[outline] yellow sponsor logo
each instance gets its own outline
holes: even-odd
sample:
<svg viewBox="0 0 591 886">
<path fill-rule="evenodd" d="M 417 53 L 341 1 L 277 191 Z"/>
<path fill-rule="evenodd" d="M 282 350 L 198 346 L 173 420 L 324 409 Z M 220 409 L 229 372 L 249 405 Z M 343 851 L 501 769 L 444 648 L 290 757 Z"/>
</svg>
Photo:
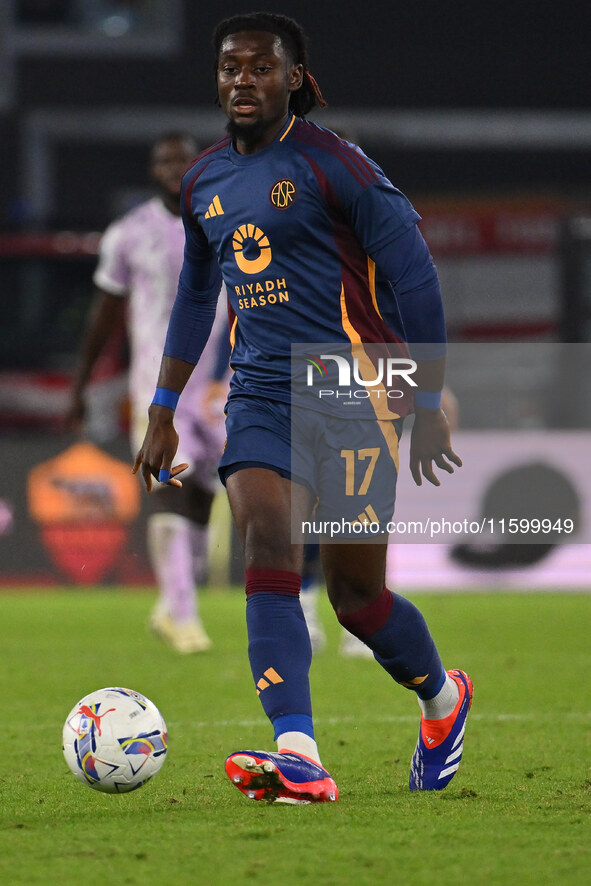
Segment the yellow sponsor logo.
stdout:
<svg viewBox="0 0 591 886">
<path fill-rule="evenodd" d="M 276 278 L 252 283 L 248 283 L 234 286 L 235 292 L 238 297 L 238 306 L 239 310 L 254 308 L 284 303 L 289 301 L 289 292 L 287 291 L 285 278 Z"/>
<path fill-rule="evenodd" d="M 268 237 L 257 226 L 250 224 L 243 224 L 235 232 L 233 238 L 233 246 L 236 262 L 241 271 L 247 274 L 256 274 L 265 270 L 272 260 L 272 253 Z M 244 249 L 254 243 L 259 250 L 259 254 L 257 258 L 250 259 L 245 256 Z"/>
</svg>

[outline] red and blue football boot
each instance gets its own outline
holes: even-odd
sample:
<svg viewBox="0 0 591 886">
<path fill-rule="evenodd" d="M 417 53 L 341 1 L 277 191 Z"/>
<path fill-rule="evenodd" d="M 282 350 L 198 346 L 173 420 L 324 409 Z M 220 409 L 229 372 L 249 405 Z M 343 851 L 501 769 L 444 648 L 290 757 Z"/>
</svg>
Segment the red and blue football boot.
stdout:
<svg viewBox="0 0 591 886">
<path fill-rule="evenodd" d="M 461 670 L 449 670 L 448 674 L 457 683 L 459 690 L 459 699 L 452 713 L 443 719 L 429 721 L 422 716 L 417 744 L 411 763 L 409 786 L 411 791 L 430 790 L 441 790 L 447 786 L 459 768 L 463 750 L 463 740 L 467 716 L 472 702 L 473 690 L 472 682 L 469 676 Z"/>
<path fill-rule="evenodd" d="M 250 799 L 297 804 L 306 804 L 314 802 L 335 802 L 338 797 L 338 789 L 330 774 L 322 767 L 308 757 L 283 748 L 277 753 L 245 750 L 233 753 L 226 759 L 225 770 L 230 779 L 241 792 Z"/>
</svg>

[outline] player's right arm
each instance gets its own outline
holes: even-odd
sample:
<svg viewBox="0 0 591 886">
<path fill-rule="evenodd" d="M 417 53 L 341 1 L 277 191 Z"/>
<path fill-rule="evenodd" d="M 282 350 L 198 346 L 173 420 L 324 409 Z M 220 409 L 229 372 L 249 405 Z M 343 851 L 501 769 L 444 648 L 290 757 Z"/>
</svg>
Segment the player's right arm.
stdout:
<svg viewBox="0 0 591 886">
<path fill-rule="evenodd" d="M 221 276 L 217 260 L 198 225 L 184 211 L 183 216 L 186 237 L 184 259 L 175 300 L 171 314 L 154 400 L 149 409 L 149 425 L 143 444 L 136 457 L 133 472 L 140 470 L 148 492 L 152 489 L 152 477 L 170 485 L 182 486 L 176 476 L 187 468 L 186 464 L 172 466 L 178 445 L 178 436 L 173 421 L 176 404 L 207 342 L 213 325 L 221 282 Z"/>
<path fill-rule="evenodd" d="M 133 470 L 134 474 L 140 469 L 148 492 L 152 491 L 152 476 L 170 485 L 183 486 L 176 476 L 189 466 L 185 463 L 173 466 L 172 462 L 177 451 L 179 439 L 173 422 L 176 400 L 184 388 L 196 364 L 187 362 L 171 357 L 163 356 L 161 364 L 155 398 L 161 392 L 165 392 L 164 400 L 168 392 L 170 405 L 153 402 L 148 409 L 149 422 L 148 429 L 142 445 L 136 456 Z"/>
</svg>

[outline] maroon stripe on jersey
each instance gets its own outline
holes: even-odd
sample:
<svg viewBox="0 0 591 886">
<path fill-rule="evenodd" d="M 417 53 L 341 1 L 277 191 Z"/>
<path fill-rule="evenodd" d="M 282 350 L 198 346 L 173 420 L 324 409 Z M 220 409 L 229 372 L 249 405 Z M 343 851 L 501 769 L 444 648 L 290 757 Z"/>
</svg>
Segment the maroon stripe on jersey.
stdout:
<svg viewBox="0 0 591 886">
<path fill-rule="evenodd" d="M 348 158 L 359 170 L 362 174 L 366 175 L 370 183 L 378 179 L 378 174 L 365 157 L 349 145 L 335 133 L 325 131 L 315 130 L 302 130 L 308 133 L 311 139 L 317 136 L 317 140 L 328 147 L 335 148 L 337 152 Z"/>
<path fill-rule="evenodd" d="M 296 131 L 298 136 L 305 137 L 312 143 L 316 142 L 320 145 L 325 146 L 346 156 L 352 161 L 372 180 L 377 179 L 377 173 L 367 158 L 344 141 L 338 134 L 328 130 L 324 130 L 314 127 L 308 127 L 302 122 L 298 127 Z"/>
<path fill-rule="evenodd" d="M 230 136 L 225 136 L 217 142 L 208 148 L 203 150 L 197 157 L 194 163 L 198 162 L 202 159 L 210 154 L 215 152 L 228 145 L 231 140 Z"/>
<path fill-rule="evenodd" d="M 303 151 L 302 156 L 307 160 L 316 178 L 333 225 L 334 241 L 339 253 L 341 268 L 341 275 L 349 321 L 364 343 L 397 342 L 402 341 L 388 326 L 374 307 L 369 279 L 368 257 L 345 215 L 329 180 L 317 163 Z"/>
<path fill-rule="evenodd" d="M 201 168 L 191 180 L 185 190 L 184 207 L 188 216 L 192 218 L 191 199 L 195 183 L 208 166 L 211 161 L 210 161 Z"/>
<path fill-rule="evenodd" d="M 371 182 L 364 176 L 350 163 L 348 159 L 341 154 L 331 146 L 324 144 L 319 144 L 318 139 L 309 139 L 306 134 L 302 135 L 298 133 L 293 137 L 306 144 L 326 150 L 333 154 L 340 159 L 343 164 L 363 188 L 367 187 Z"/>
<path fill-rule="evenodd" d="M 186 213 L 192 217 L 191 206 L 191 198 L 194 185 L 197 180 L 200 176 L 207 168 L 211 160 L 199 170 L 191 180 L 185 191 L 185 195 L 184 204 Z M 193 166 L 202 161 L 204 158 L 228 145 L 231 139 L 228 135 L 207 149 L 200 153 L 192 165 Z"/>
<path fill-rule="evenodd" d="M 337 156 L 346 167 L 354 176 L 361 185 L 365 187 L 377 180 L 378 176 L 376 172 L 366 160 L 356 151 L 345 144 L 336 135 L 298 128 L 294 134 L 294 138 L 327 151 Z"/>
</svg>

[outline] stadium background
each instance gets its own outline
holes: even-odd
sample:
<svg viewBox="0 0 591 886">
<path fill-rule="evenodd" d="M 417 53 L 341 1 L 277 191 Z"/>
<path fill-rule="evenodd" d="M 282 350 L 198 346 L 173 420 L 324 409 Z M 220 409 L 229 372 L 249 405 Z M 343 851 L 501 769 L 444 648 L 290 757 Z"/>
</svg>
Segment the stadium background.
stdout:
<svg viewBox="0 0 591 886">
<path fill-rule="evenodd" d="M 575 490 L 584 516 L 590 497 L 582 476 L 572 470 L 589 426 L 588 344 L 591 321 L 591 186 L 591 77 L 587 46 L 591 15 L 582 3 L 544 12 L 534 3 L 441 3 L 425 0 L 402 6 L 384 2 L 352 3 L 191 2 L 187 0 L 10 0 L 0 8 L 0 165 L 0 294 L 3 321 L 0 333 L 0 577 L 4 583 L 140 584 L 151 581 L 144 552 L 142 499 L 137 487 L 108 487 L 115 470 L 109 456 L 128 466 L 123 336 L 98 365 L 91 418 L 84 442 L 64 434 L 61 424 L 78 339 L 89 301 L 99 231 L 116 215 L 147 195 L 145 173 L 149 141 L 166 129 L 189 128 L 205 146 L 223 131 L 223 118 L 214 105 L 210 34 L 219 17 L 255 8 L 286 12 L 299 20 L 310 34 L 311 67 L 330 105 L 318 121 L 344 130 L 378 161 L 424 216 L 422 227 L 441 273 L 451 340 L 461 345 L 451 361 L 450 383 L 459 400 L 462 429 L 456 443 L 478 450 L 492 432 L 504 434 L 495 449 L 505 453 L 528 433 L 530 460 L 516 449 L 514 465 L 548 461 Z M 453 565 L 447 546 L 400 545 L 391 567 L 399 584 L 417 587 L 493 586 L 586 589 L 591 553 L 587 542 L 552 551 L 527 567 L 486 569 Z M 240 566 L 225 510 L 220 503 L 210 581 L 225 583 L 238 577 Z M 477 474 L 460 482 L 467 517 L 478 511 L 487 488 Z M 59 498 L 43 498 L 47 460 L 66 458 Z M 72 494 L 67 481 L 81 457 L 96 481 Z M 556 433 L 550 452 L 540 444 Z"/>
</svg>

